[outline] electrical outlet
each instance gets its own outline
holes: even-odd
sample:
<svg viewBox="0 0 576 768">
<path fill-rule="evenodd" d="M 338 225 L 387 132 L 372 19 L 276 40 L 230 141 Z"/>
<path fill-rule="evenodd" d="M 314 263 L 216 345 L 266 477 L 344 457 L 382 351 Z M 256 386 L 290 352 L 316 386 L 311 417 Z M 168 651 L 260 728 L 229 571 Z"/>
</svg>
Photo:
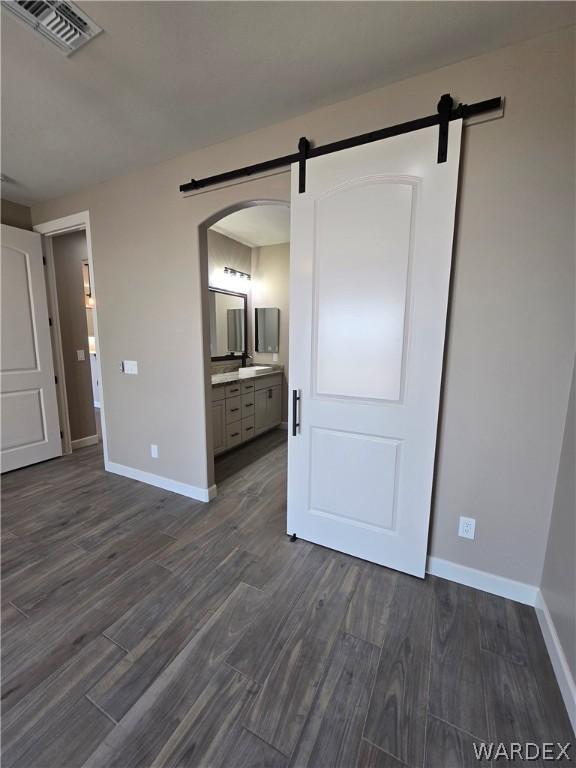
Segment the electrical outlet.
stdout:
<svg viewBox="0 0 576 768">
<path fill-rule="evenodd" d="M 476 522 L 474 518 L 460 517 L 459 522 L 458 536 L 470 539 L 475 539 L 475 526 Z"/>
<path fill-rule="evenodd" d="M 150 448 L 151 457 L 156 458 L 158 458 L 158 447 L 156 444 L 152 444 L 151 443 Z"/>
<path fill-rule="evenodd" d="M 80 361 L 85 361 L 85 351 L 84 349 L 80 349 L 78 350 L 77 351 L 77 360 Z"/>
</svg>

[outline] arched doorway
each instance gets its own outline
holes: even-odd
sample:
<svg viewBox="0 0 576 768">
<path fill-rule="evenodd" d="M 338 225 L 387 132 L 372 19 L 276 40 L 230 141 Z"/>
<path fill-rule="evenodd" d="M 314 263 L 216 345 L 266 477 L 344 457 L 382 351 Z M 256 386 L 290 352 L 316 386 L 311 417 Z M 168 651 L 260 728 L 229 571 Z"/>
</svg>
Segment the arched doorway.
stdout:
<svg viewBox="0 0 576 768">
<path fill-rule="evenodd" d="M 250 483 L 250 467 L 276 446 L 285 443 L 288 407 L 287 386 L 288 365 L 289 203 L 284 200 L 249 200 L 237 203 L 214 214 L 200 225 L 199 232 L 206 409 L 206 440 L 209 484 L 212 497 L 216 495 L 219 482 Z"/>
</svg>

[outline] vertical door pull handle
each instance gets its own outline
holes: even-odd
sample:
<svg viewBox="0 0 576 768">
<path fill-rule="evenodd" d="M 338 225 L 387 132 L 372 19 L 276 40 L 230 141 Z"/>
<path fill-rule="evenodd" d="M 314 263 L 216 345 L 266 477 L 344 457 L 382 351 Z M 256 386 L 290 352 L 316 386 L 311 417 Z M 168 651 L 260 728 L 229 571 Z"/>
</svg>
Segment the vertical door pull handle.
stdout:
<svg viewBox="0 0 576 768">
<path fill-rule="evenodd" d="M 297 431 L 300 427 L 299 414 L 299 403 L 301 399 L 298 389 L 294 389 L 292 395 L 292 436 L 297 436 Z"/>
</svg>

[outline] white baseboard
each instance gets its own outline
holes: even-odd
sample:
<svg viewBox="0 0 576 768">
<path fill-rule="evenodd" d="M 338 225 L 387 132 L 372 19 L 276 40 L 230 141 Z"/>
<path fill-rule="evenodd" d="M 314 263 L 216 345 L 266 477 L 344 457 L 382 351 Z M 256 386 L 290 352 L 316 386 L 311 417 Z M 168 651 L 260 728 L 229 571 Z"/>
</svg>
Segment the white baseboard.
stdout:
<svg viewBox="0 0 576 768">
<path fill-rule="evenodd" d="M 538 590 L 536 605 L 536 612 L 546 646 L 572 727 L 576 733 L 576 683 L 573 677 L 558 636 L 550 613 L 541 590 Z"/>
<path fill-rule="evenodd" d="M 105 469 L 110 472 L 173 492 L 199 501 L 208 502 L 216 496 L 216 484 L 206 488 L 198 487 L 131 467 L 114 462 L 107 461 L 105 464 Z"/>
<path fill-rule="evenodd" d="M 433 575 L 493 594 L 513 600 L 531 606 L 535 606 L 539 590 L 538 587 L 472 568 L 436 557 L 429 556 L 427 562 L 427 572 Z"/>
<path fill-rule="evenodd" d="M 98 434 L 90 436 L 71 441 L 71 449 L 74 450 L 85 447 L 97 444 L 100 439 Z"/>
</svg>

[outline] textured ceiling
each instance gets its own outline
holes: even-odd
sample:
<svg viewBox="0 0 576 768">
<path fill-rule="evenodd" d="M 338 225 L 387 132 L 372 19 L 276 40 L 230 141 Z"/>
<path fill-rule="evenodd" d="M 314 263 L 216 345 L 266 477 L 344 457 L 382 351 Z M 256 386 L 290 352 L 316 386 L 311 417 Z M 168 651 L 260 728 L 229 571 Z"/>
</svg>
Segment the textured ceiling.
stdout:
<svg viewBox="0 0 576 768">
<path fill-rule="evenodd" d="M 246 208 L 233 213 L 225 217 L 210 228 L 251 247 L 264 246 L 288 242 L 290 238 L 290 211 L 288 206 L 282 205 L 259 205 Z"/>
</svg>

